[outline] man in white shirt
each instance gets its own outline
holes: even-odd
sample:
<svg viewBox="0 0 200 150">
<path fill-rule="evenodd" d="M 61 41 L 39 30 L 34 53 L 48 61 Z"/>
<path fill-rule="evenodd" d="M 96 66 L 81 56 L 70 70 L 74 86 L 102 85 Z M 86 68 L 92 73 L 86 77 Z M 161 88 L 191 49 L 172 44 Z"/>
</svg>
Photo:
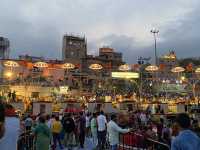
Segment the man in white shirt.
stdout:
<svg viewBox="0 0 200 150">
<path fill-rule="evenodd" d="M 97 127 L 98 131 L 98 145 L 100 149 L 104 149 L 104 148 L 106 141 L 106 133 L 107 121 L 105 115 L 104 117 L 104 113 L 105 112 L 101 111 L 99 116 L 97 118 L 97 123 L 98 129 Z"/>
<path fill-rule="evenodd" d="M 145 125 L 146 125 L 147 119 L 146 114 L 142 112 L 140 115 L 140 119 L 142 124 Z"/>
<path fill-rule="evenodd" d="M 111 147 L 111 150 L 117 150 L 117 147 L 119 143 L 119 133 L 127 133 L 131 130 L 127 129 L 123 129 L 117 125 L 116 120 L 117 119 L 116 115 L 112 114 L 114 115 L 111 115 L 111 119 L 108 124 L 107 126 L 109 138 L 109 142 Z"/>
<path fill-rule="evenodd" d="M 85 118 L 86 122 L 86 137 L 89 137 L 90 131 L 90 114 L 88 112 Z"/>
</svg>

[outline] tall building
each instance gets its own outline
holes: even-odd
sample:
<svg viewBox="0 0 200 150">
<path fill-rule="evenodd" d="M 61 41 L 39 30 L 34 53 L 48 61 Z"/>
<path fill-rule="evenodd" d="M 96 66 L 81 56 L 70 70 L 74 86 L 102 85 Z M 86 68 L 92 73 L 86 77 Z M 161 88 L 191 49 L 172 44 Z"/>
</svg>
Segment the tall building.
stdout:
<svg viewBox="0 0 200 150">
<path fill-rule="evenodd" d="M 10 43 L 8 39 L 3 37 L 0 37 L 0 59 L 8 59 L 9 57 L 9 53 Z M 3 66 L 1 62 L 0 65 L 0 81 L 3 77 Z"/>
<path fill-rule="evenodd" d="M 87 57 L 87 43 L 85 37 L 81 37 L 72 35 L 64 35 L 63 39 L 62 52 L 62 57 L 63 61 L 68 61 L 76 63 L 77 62 L 81 63 L 81 61 L 82 59 Z"/>
<path fill-rule="evenodd" d="M 3 37 L 0 37 L 0 59 L 8 59 L 9 57 L 9 53 L 10 43 L 8 39 Z"/>
<path fill-rule="evenodd" d="M 90 73 L 93 71 L 88 67 L 92 64 L 99 64 L 103 66 L 103 68 L 101 72 L 103 72 L 108 75 L 109 75 L 110 72 L 115 70 L 116 71 L 120 65 L 124 64 L 126 62 L 123 62 L 122 57 L 122 53 L 116 52 L 112 48 L 108 47 L 104 47 L 99 49 L 99 54 L 98 56 L 88 55 L 87 56 L 84 60 L 83 58 L 83 69 L 82 71 Z"/>
<path fill-rule="evenodd" d="M 115 50 L 109 47 L 103 47 L 99 49 L 99 54 L 98 58 L 102 60 L 103 63 L 105 63 L 105 66 L 109 67 L 113 70 L 119 69 L 118 68 L 119 66 L 125 63 L 123 62 L 122 57 L 122 53 L 117 52 L 113 51 Z"/>
</svg>

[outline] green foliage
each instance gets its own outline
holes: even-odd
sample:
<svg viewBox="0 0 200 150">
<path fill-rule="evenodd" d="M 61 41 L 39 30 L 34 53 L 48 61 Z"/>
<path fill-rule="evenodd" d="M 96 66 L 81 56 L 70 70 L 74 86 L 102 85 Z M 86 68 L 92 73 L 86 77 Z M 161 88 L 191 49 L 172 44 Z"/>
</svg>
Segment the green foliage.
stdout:
<svg viewBox="0 0 200 150">
<path fill-rule="evenodd" d="M 200 64 L 200 58 L 183 58 L 185 59 L 180 59 L 179 61 L 179 65 L 183 67 L 185 67 L 189 64 L 191 63 L 195 66 L 199 66 Z"/>
</svg>

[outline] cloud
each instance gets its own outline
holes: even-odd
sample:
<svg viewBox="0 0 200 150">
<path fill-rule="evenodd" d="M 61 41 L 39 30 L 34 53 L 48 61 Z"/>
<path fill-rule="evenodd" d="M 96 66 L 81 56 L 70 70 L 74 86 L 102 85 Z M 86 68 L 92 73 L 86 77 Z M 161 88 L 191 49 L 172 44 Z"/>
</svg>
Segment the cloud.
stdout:
<svg viewBox="0 0 200 150">
<path fill-rule="evenodd" d="M 11 53 L 12 57 L 16 57 L 21 54 L 29 54 L 54 58 L 61 58 L 62 36 L 66 33 L 72 33 L 84 35 L 87 37 L 88 43 L 88 49 L 89 53 L 96 54 L 99 47 L 103 45 L 108 45 L 113 47 L 118 51 L 123 52 L 125 60 L 131 63 L 135 62 L 138 56 L 153 56 L 153 38 L 149 31 L 153 26 L 158 27 L 160 31 L 158 45 L 159 53 L 162 54 L 170 49 L 174 48 L 181 57 L 184 57 L 188 55 L 196 55 L 199 44 L 197 40 L 199 37 L 199 12 L 198 7 L 200 3 L 198 0 L 192 0 L 188 1 L 182 0 L 167 0 L 169 1 L 147 0 L 108 0 L 83 0 L 57 0 L 53 1 L 45 0 L 19 0 L 2 0 L 0 7 L 0 35 L 3 36 L 8 37 L 11 43 Z M 188 53 L 188 49 L 190 49 L 190 53 Z"/>
<path fill-rule="evenodd" d="M 200 32 L 199 28 L 200 24 L 200 12 L 198 8 L 194 7 L 193 9 L 183 16 L 180 16 L 180 18 L 178 18 L 170 20 L 164 24 L 160 25 L 157 45 L 158 51 L 157 49 L 158 53 L 159 56 L 163 55 L 171 50 L 175 50 L 179 58 L 188 57 L 199 57 L 200 55 L 199 51 L 200 49 L 200 43 L 198 42 L 200 38 Z M 123 53 L 125 60 L 130 63 L 135 63 L 138 57 L 141 56 L 146 57 L 151 56 L 153 62 L 154 58 L 154 43 L 152 35 L 148 32 L 147 32 L 149 40 L 144 39 L 146 40 L 143 41 L 149 41 L 145 44 L 141 44 L 138 42 L 141 42 L 135 39 L 137 39 L 137 35 L 128 36 L 126 35 L 120 35 L 112 34 L 100 39 L 99 43 L 104 43 L 102 42 L 108 43 L 117 50 Z"/>
</svg>

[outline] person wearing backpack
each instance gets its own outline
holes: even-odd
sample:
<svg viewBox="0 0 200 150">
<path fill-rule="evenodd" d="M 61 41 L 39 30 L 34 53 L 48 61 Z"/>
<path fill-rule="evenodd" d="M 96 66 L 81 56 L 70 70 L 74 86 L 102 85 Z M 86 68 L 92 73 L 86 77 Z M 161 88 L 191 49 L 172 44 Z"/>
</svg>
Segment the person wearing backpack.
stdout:
<svg viewBox="0 0 200 150">
<path fill-rule="evenodd" d="M 65 133 L 64 138 L 64 146 L 70 150 L 76 145 L 75 135 L 74 130 L 75 132 L 75 123 L 72 117 L 71 113 L 68 113 L 68 114 L 64 116 L 63 123 L 63 128 Z"/>
<path fill-rule="evenodd" d="M 30 116 L 29 114 L 25 120 L 25 127 L 26 131 L 30 131 L 33 124 L 33 121 L 31 117 Z"/>
<path fill-rule="evenodd" d="M 49 150 L 50 140 L 51 136 L 51 132 L 49 128 L 48 127 L 45 122 L 45 118 L 42 116 L 40 116 L 38 120 L 39 120 L 39 122 L 36 127 L 33 131 L 33 132 L 35 136 L 35 138 L 36 150 Z"/>
</svg>

